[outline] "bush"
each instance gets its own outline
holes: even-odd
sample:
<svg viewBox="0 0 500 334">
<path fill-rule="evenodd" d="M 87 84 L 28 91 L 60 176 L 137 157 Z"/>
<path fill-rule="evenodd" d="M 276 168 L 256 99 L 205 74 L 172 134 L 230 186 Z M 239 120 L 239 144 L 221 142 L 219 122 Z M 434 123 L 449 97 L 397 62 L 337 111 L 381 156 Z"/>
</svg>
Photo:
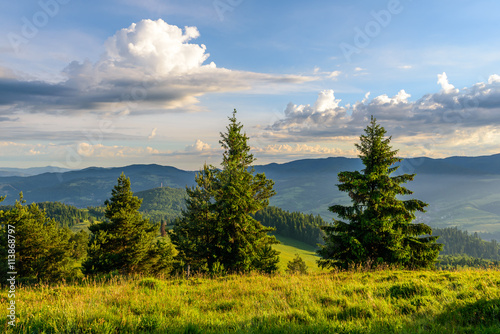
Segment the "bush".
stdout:
<svg viewBox="0 0 500 334">
<path fill-rule="evenodd" d="M 288 262 L 287 265 L 287 269 L 286 271 L 291 274 L 307 274 L 307 266 L 305 262 L 299 255 L 300 254 L 296 254 L 296 256 L 293 260 Z"/>
</svg>

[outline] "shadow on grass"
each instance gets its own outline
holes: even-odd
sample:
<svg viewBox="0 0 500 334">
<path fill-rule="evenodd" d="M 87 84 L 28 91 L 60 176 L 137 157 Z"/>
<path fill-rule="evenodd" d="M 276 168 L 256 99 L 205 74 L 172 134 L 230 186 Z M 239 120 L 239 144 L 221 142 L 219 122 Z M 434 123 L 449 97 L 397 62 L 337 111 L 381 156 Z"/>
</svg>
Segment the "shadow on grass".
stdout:
<svg viewBox="0 0 500 334">
<path fill-rule="evenodd" d="M 478 333 L 500 333 L 500 299 L 480 299 L 475 302 L 466 304 L 455 308 L 451 307 L 448 312 L 444 312 L 437 317 L 436 318 L 436 322 L 444 324 L 452 324 L 460 328 L 467 329 L 467 333 L 476 328 Z"/>
<path fill-rule="evenodd" d="M 203 333 L 281 333 L 285 334 L 304 333 L 340 333 L 345 334 L 366 333 L 370 334 L 403 333 L 466 333 L 496 334 L 500 333 L 500 298 L 495 299 L 480 299 L 473 302 L 454 303 L 448 306 L 442 313 L 432 317 L 419 313 L 413 313 L 412 321 L 397 321 L 397 315 L 393 316 L 394 321 L 386 321 L 378 320 L 376 313 L 370 312 L 355 308 L 343 308 L 338 312 L 333 311 L 324 318 L 319 319 L 308 312 L 297 310 L 293 310 L 288 314 L 255 317 L 248 321 L 223 325 L 211 325 L 205 326 L 193 322 L 181 325 L 165 322 L 165 318 L 160 315 L 142 316 L 140 323 L 124 325 L 119 318 L 113 319 L 95 319 L 89 323 L 72 323 L 60 324 L 56 327 L 45 319 L 38 321 L 32 319 L 13 328 L 5 328 L 7 333 L 41 332 L 50 333 L 184 333 L 199 334 Z"/>
<path fill-rule="evenodd" d="M 385 333 L 465 333 L 492 334 L 500 334 L 500 299 L 480 299 L 476 301 L 460 305 L 454 304 L 448 306 L 445 311 L 433 317 L 421 314 L 416 314 L 412 321 L 399 323 L 375 320 L 376 315 L 362 312 L 353 312 L 345 310 L 329 317 L 330 321 L 317 322 L 313 320 L 307 321 L 300 317 L 265 317 L 255 318 L 247 333 L 285 333 L 289 334 L 296 333 L 357 333 L 380 334 Z"/>
</svg>

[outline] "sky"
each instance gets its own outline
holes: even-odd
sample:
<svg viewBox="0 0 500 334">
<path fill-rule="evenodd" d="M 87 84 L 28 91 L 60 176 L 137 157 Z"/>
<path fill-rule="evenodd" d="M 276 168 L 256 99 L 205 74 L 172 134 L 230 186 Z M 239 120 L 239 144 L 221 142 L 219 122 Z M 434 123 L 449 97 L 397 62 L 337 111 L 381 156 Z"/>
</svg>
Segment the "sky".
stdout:
<svg viewBox="0 0 500 334">
<path fill-rule="evenodd" d="M 196 171 L 206 163 L 219 166 L 222 156 L 219 140 L 234 109 L 248 136 L 257 164 L 336 156 L 357 157 L 356 145 L 372 114 L 392 138 L 391 143 L 401 157 L 421 157 L 476 156 L 500 153 L 500 1 L 460 0 L 419 1 L 403 0 L 318 1 L 180 0 L 110 0 L 106 1 L 41 0 L 37 1 L 3 1 L 0 6 L 0 167 L 22 168 L 48 166 L 75 169 L 97 166 L 106 167 L 156 163 Z"/>
</svg>

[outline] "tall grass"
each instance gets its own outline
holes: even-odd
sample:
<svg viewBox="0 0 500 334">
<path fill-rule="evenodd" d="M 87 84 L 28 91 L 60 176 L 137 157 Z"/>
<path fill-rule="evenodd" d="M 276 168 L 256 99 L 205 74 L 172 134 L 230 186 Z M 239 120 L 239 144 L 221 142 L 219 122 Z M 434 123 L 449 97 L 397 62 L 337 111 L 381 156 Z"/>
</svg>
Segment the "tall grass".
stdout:
<svg viewBox="0 0 500 334">
<path fill-rule="evenodd" d="M 114 277 L 105 282 L 84 280 L 78 284 L 61 283 L 19 287 L 16 292 L 17 322 L 14 328 L 7 325 L 7 291 L 2 289 L 1 306 L 1 329 L 7 333 L 328 333 L 500 333 L 500 272 L 492 270 L 466 270 L 458 272 L 385 270 L 386 271 L 322 273 L 299 276 L 279 275 L 273 276 L 249 275 L 212 278 L 194 277 L 190 279 L 174 278 L 164 280 L 155 278 L 128 278 Z"/>
</svg>

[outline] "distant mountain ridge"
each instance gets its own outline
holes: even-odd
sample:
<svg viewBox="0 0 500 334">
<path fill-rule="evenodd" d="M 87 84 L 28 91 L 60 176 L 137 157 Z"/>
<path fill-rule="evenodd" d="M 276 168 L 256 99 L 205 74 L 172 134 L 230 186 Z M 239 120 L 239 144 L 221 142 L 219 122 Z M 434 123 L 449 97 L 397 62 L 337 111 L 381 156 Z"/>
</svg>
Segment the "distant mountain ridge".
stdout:
<svg viewBox="0 0 500 334">
<path fill-rule="evenodd" d="M 23 177 L 24 176 L 32 176 L 52 172 L 57 173 L 61 173 L 71 171 L 71 169 L 57 167 L 51 166 L 43 167 L 21 168 L 12 168 L 6 167 L 0 168 L 0 177 L 19 176 Z"/>
<path fill-rule="evenodd" d="M 25 177 L 14 176 L 10 177 L 0 177 L 0 195 L 8 195 L 5 204 L 13 204 L 21 190 L 25 199 L 29 202 L 57 201 L 81 207 L 101 205 L 110 196 L 111 190 L 120 174 L 124 172 L 132 180 L 132 188 L 134 192 L 155 188 L 162 185 L 177 188 L 182 188 L 187 184 L 193 183 L 194 177 L 194 172 L 183 171 L 174 167 L 153 165 L 133 165 L 122 167 L 107 168 L 93 167 L 62 173 L 47 173 Z"/>
<path fill-rule="evenodd" d="M 442 159 L 420 158 L 405 159 L 397 172 L 404 173 L 416 173 L 415 180 L 405 185 L 414 192 L 413 197 L 429 203 L 428 212 L 418 217 L 433 227 L 457 226 L 461 229 L 479 233 L 488 240 L 488 233 L 492 233 L 496 239 L 500 239 L 500 154 L 495 155 L 476 157 L 453 157 Z M 81 207 L 101 205 L 109 197 L 119 175 L 123 172 L 130 177 L 133 191 L 138 192 L 164 186 L 183 189 L 194 184 L 195 171 L 186 171 L 173 167 L 151 164 L 109 168 L 94 167 L 60 173 L 47 173 L 31 176 L 18 176 L 0 177 L 0 195 L 8 195 L 3 204 L 13 204 L 21 190 L 27 202 L 57 201 Z M 333 204 L 348 204 L 349 200 L 347 194 L 339 192 L 336 186 L 338 172 L 346 170 L 361 170 L 363 167 L 359 159 L 353 158 L 332 157 L 321 159 L 304 159 L 281 164 L 275 163 L 255 166 L 256 172 L 264 172 L 267 177 L 274 180 L 277 193 L 271 200 L 271 204 L 286 210 L 317 214 L 321 214 L 326 221 L 333 217 L 327 208 Z"/>
</svg>

